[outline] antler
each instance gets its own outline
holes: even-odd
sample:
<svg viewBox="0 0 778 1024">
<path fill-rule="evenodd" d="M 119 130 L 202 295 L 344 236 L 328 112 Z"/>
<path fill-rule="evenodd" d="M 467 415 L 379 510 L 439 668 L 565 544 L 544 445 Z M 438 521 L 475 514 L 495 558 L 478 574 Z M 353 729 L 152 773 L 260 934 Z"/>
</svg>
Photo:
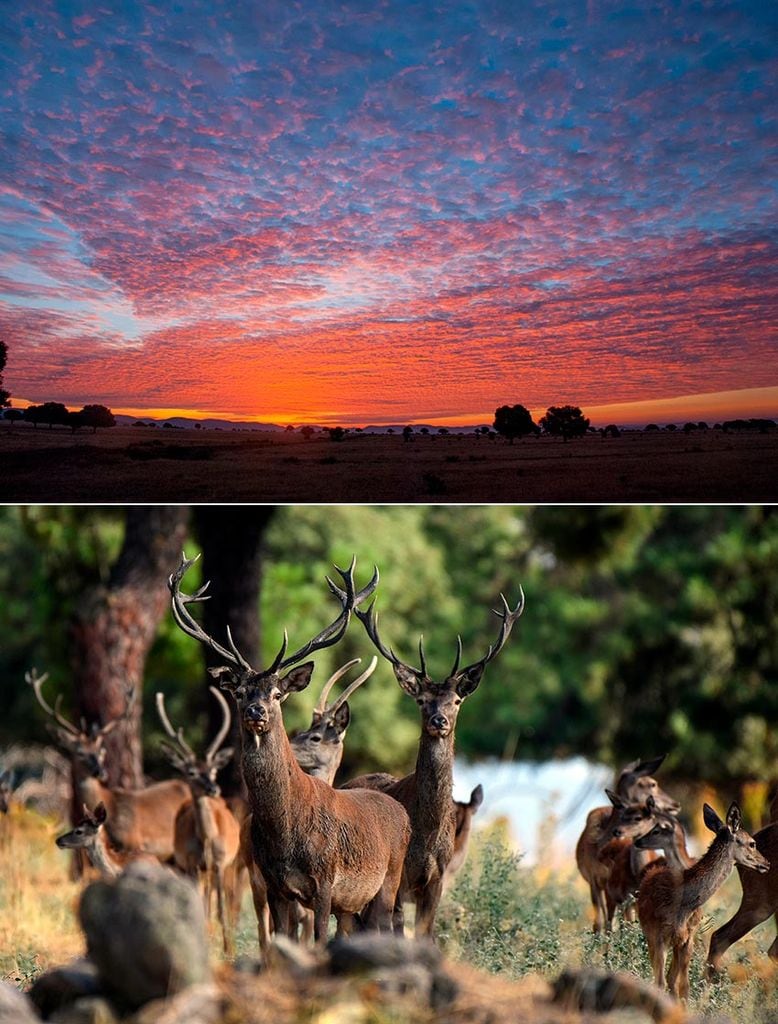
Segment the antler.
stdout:
<svg viewBox="0 0 778 1024">
<path fill-rule="evenodd" d="M 205 760 L 210 761 L 214 756 L 221 746 L 229 731 L 231 722 L 231 715 L 229 705 L 219 689 L 210 685 L 209 690 L 217 700 L 221 707 L 223 715 L 222 725 L 219 731 L 205 752 Z"/>
<path fill-rule="evenodd" d="M 420 637 L 419 648 L 421 671 L 413 668 L 400 660 L 391 648 L 387 648 L 381 639 L 378 632 L 378 617 L 374 601 L 365 612 L 355 609 L 356 615 L 363 624 L 370 639 L 382 655 L 395 666 L 404 668 L 417 676 L 422 676 L 426 674 L 426 664 L 423 647 L 423 639 Z"/>
<path fill-rule="evenodd" d="M 322 691 L 314 711 L 322 715 L 326 713 L 333 714 L 344 704 L 357 688 L 363 684 L 373 673 L 377 665 L 378 658 L 374 655 L 367 669 L 346 687 L 346 688 L 330 706 L 326 706 L 326 698 L 335 682 L 339 680 L 350 668 L 361 662 L 361 657 L 351 660 L 335 672 L 326 683 Z"/>
<path fill-rule="evenodd" d="M 182 552 L 182 561 L 177 570 L 169 575 L 168 584 L 172 597 L 172 613 L 177 624 L 187 635 L 204 643 L 220 656 L 239 668 L 253 671 L 252 667 L 239 652 L 232 638 L 229 626 L 227 628 L 227 638 L 230 649 L 224 648 L 205 632 L 187 610 L 187 605 L 207 600 L 211 597 L 205 593 L 211 582 L 205 582 L 194 594 L 188 595 L 179 590 L 184 575 L 199 558 L 199 554 L 190 560 L 186 558 L 185 552 Z"/>
<path fill-rule="evenodd" d="M 352 556 L 351 564 L 346 571 L 334 566 L 346 585 L 343 591 L 327 575 L 326 579 L 331 592 L 341 601 L 341 611 L 334 621 L 291 656 L 284 657 L 288 642 L 286 629 L 281 647 L 272 664 L 267 671 L 273 672 L 282 670 L 314 652 L 336 644 L 343 636 L 349 623 L 352 610 L 363 600 L 373 593 L 379 580 L 379 575 L 376 567 L 372 578 L 363 589 L 355 593 L 353 575 L 357 557 Z"/>
<path fill-rule="evenodd" d="M 108 734 L 121 723 L 129 718 L 136 699 L 136 689 L 129 683 L 125 688 L 125 708 L 121 715 L 109 721 L 108 723 L 97 730 L 97 735 L 104 736 Z"/>
<path fill-rule="evenodd" d="M 502 609 L 493 611 L 502 621 L 496 642 L 489 647 L 484 657 L 461 670 L 458 669 L 462 651 L 461 637 L 457 636 L 457 652 L 451 676 L 463 676 L 479 666 L 483 668 L 498 654 L 504 645 L 514 625 L 524 610 L 525 600 L 523 589 L 519 585 L 519 602 L 515 610 L 511 610 L 509 605 L 503 594 L 500 594 Z"/>
<path fill-rule="evenodd" d="M 45 712 L 69 733 L 75 736 L 81 736 L 81 731 L 60 713 L 61 694 L 56 698 L 54 709 L 49 705 L 41 693 L 41 686 L 49 677 L 48 671 L 39 677 L 34 667 L 25 674 L 25 681 L 32 687 L 38 702 Z"/>
<path fill-rule="evenodd" d="M 196 754 L 186 742 L 183 733 L 183 728 L 174 729 L 167 715 L 164 703 L 164 695 L 160 692 L 156 692 L 156 704 L 159 717 L 164 729 L 167 734 L 176 744 L 178 749 L 172 745 L 168 744 L 163 741 L 163 745 L 173 749 L 175 753 L 182 754 L 189 760 L 196 760 Z"/>
</svg>

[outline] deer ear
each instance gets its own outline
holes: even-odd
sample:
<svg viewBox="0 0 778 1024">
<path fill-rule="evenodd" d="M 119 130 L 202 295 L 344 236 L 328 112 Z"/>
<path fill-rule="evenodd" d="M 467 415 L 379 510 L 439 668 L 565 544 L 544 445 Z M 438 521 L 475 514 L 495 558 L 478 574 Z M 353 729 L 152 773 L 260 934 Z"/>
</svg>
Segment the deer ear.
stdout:
<svg viewBox="0 0 778 1024">
<path fill-rule="evenodd" d="M 347 730 L 351 717 L 349 705 L 346 701 L 343 705 L 337 709 L 334 718 L 334 724 L 337 732 L 342 735 Z"/>
<path fill-rule="evenodd" d="M 634 774 L 641 776 L 651 776 L 660 768 L 667 755 L 665 754 L 656 758 L 638 763 L 634 770 Z"/>
<path fill-rule="evenodd" d="M 737 803 L 733 802 L 727 811 L 726 822 L 727 827 L 734 836 L 740 828 L 742 821 L 742 816 L 741 811 Z"/>
<path fill-rule="evenodd" d="M 469 803 L 474 812 L 480 807 L 483 801 L 484 794 L 482 785 L 478 784 L 472 791 Z"/>
<path fill-rule="evenodd" d="M 654 797 L 651 795 L 649 795 L 646 800 L 646 804 L 645 805 L 648 810 L 652 813 L 656 811 L 656 803 Z"/>
<path fill-rule="evenodd" d="M 396 678 L 402 689 L 412 697 L 416 697 L 420 695 L 422 689 L 418 674 L 403 664 L 394 664 L 393 667 Z"/>
<path fill-rule="evenodd" d="M 307 662 L 290 670 L 291 671 L 278 682 L 278 687 L 284 695 L 294 692 L 299 692 L 306 688 L 310 682 L 314 666 L 314 662 Z"/>
<path fill-rule="evenodd" d="M 209 668 L 208 672 L 217 682 L 220 688 L 231 691 L 238 685 L 238 680 L 235 675 L 234 670 L 228 666 L 220 666 L 222 667 Z"/>
<path fill-rule="evenodd" d="M 622 808 L 626 806 L 624 802 L 621 797 L 611 790 L 606 788 L 605 792 L 613 806 L 618 809 Z"/>
<path fill-rule="evenodd" d="M 213 756 L 213 764 L 217 770 L 221 770 L 226 765 L 230 762 L 234 754 L 234 747 L 227 747 L 218 751 L 218 753 Z"/>
<path fill-rule="evenodd" d="M 107 811 L 103 802 L 99 802 L 96 806 L 93 813 L 93 817 L 98 824 L 104 824 L 107 819 Z"/>
<path fill-rule="evenodd" d="M 712 807 L 706 803 L 703 805 L 703 817 L 706 827 L 712 832 L 717 833 L 726 827 L 724 823 Z"/>
<path fill-rule="evenodd" d="M 477 663 L 466 669 L 456 677 L 456 693 L 463 699 L 467 697 L 473 693 L 479 685 L 484 671 L 485 665 L 481 663 Z"/>
</svg>

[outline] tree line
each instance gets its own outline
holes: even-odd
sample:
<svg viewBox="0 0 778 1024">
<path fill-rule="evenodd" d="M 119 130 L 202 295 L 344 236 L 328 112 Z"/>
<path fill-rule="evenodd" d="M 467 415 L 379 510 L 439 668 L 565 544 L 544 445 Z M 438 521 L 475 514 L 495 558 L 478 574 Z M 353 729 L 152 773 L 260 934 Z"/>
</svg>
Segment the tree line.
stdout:
<svg viewBox="0 0 778 1024">
<path fill-rule="evenodd" d="M 30 423 L 36 428 L 41 424 L 46 425 L 51 429 L 55 426 L 68 426 L 74 434 L 80 428 L 91 428 L 94 434 L 98 428 L 108 428 L 116 425 L 115 417 L 109 408 L 100 404 L 86 404 L 79 410 L 69 410 L 64 404 L 57 402 L 48 402 L 38 405 L 32 405 L 23 410 L 19 409 L 6 409 L 2 417 L 10 421 L 12 426 L 15 422 L 22 421 Z"/>
</svg>

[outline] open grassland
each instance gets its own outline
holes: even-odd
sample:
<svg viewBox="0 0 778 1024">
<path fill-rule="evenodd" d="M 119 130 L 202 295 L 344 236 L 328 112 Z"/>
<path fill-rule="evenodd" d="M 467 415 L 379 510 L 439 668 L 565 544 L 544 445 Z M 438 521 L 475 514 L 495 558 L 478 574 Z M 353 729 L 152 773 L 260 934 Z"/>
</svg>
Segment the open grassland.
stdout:
<svg viewBox="0 0 778 1024">
<path fill-rule="evenodd" d="M 726 433 L 713 429 L 686 434 L 629 432 L 608 440 L 594 435 L 568 443 L 552 438 L 527 439 L 513 444 L 472 434 L 416 436 L 409 444 L 400 436 L 350 434 L 337 444 L 320 434 L 307 441 L 297 433 L 252 434 L 211 430 L 189 431 L 154 428 L 116 428 L 91 435 L 2 423 L 0 427 L 0 501 L 9 502 L 446 502 L 527 503 L 568 501 L 615 502 L 773 502 L 778 500 L 778 433 Z"/>
<path fill-rule="evenodd" d="M 439 919 L 440 940 L 449 959 L 506 979 L 526 979 L 528 984 L 554 978 L 566 967 L 581 965 L 628 972 L 650 979 L 646 948 L 638 925 L 624 925 L 608 940 L 591 935 L 585 888 L 571 866 L 569 873 L 522 867 L 519 858 L 510 853 L 498 831 L 476 833 L 470 858 L 451 893 L 444 898 Z M 81 953 L 84 946 L 74 918 L 79 886 L 68 879 L 69 855 L 53 846 L 58 825 L 28 812 L 15 812 L 0 852 L 0 977 L 25 989 L 38 973 Z M 763 924 L 727 953 L 727 976 L 712 985 L 703 980 L 703 964 L 710 932 L 728 918 L 739 902 L 739 882 L 735 873 L 708 906 L 692 966 L 692 1009 L 705 1016 L 728 1015 L 734 1020 L 760 1024 L 773 1024 L 778 1018 L 778 979 L 765 954 L 773 936 L 772 923 Z M 245 897 L 236 943 L 237 956 L 256 956 L 256 928 L 249 897 Z M 632 1012 L 607 1019 L 630 1021 L 646 1019 Z M 213 957 L 220 958 L 220 943 L 215 931 L 212 940 Z M 495 979 L 494 999 L 499 999 L 500 983 Z"/>
</svg>

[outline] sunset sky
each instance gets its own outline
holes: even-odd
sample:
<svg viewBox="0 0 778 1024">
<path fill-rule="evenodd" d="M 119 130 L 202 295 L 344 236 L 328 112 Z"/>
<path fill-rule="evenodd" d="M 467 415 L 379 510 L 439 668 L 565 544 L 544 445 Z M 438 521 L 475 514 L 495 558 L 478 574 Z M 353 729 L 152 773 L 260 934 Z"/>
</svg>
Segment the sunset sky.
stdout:
<svg viewBox="0 0 778 1024">
<path fill-rule="evenodd" d="M 150 2 L 20 3 L 4 6 L 0 53 L 0 337 L 9 344 L 5 383 L 16 402 L 104 403 L 114 408 L 299 423 L 473 422 L 490 418 L 496 405 L 520 402 L 541 413 L 549 404 L 572 402 L 618 421 L 778 414 L 778 192 L 776 185 L 778 5 L 759 2 L 426 2 Z"/>
</svg>

